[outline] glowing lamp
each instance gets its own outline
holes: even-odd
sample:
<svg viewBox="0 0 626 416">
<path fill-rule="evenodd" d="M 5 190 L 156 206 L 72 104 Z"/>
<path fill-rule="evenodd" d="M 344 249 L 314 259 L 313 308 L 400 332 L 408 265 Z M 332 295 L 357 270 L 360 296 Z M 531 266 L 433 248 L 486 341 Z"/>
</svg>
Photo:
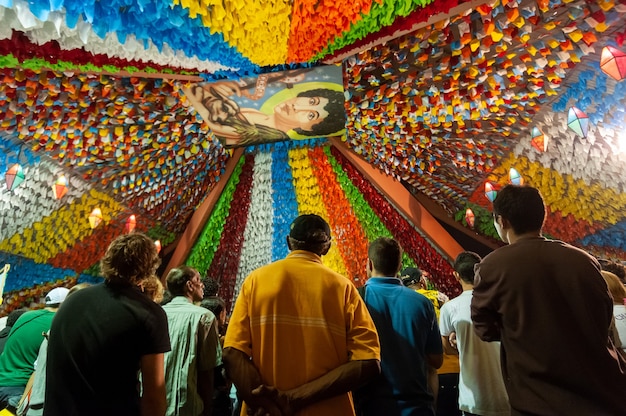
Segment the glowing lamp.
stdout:
<svg viewBox="0 0 626 416">
<path fill-rule="evenodd" d="M 53 193 L 54 196 L 57 200 L 62 198 L 68 191 L 68 181 L 65 175 L 60 175 L 57 179 L 52 187 Z"/>
<path fill-rule="evenodd" d="M 12 191 L 16 189 L 25 179 L 25 175 L 22 166 L 19 164 L 13 164 L 7 171 L 5 175 L 5 179 L 6 185 L 8 190 Z"/>
<path fill-rule="evenodd" d="M 623 52 L 611 46 L 607 46 L 602 49 L 600 67 L 603 72 L 618 81 L 620 81 L 626 77 L 626 53 Z"/>
<path fill-rule="evenodd" d="M 134 231 L 136 226 L 136 217 L 133 213 L 133 215 L 130 215 L 128 219 L 126 220 L 125 229 L 127 233 L 130 233 Z"/>
<path fill-rule="evenodd" d="M 533 127 L 531 133 L 531 145 L 540 152 L 544 152 L 547 151 L 548 139 L 540 129 L 536 127 Z"/>
<path fill-rule="evenodd" d="M 485 195 L 490 202 L 494 201 L 497 195 L 497 191 L 493 188 L 493 186 L 490 182 L 486 182 L 485 185 Z"/>
<path fill-rule="evenodd" d="M 157 253 L 160 253 L 162 247 L 161 244 L 160 240 L 156 240 L 154 243 L 157 250 Z"/>
<path fill-rule="evenodd" d="M 586 137 L 589 127 L 589 120 L 587 115 L 581 110 L 576 107 L 571 107 L 568 112 L 568 117 L 567 126 L 571 129 L 577 134 L 582 137 Z"/>
<path fill-rule="evenodd" d="M 465 218 L 466 222 L 469 226 L 469 227 L 473 229 L 475 224 L 475 216 L 473 212 L 470 208 L 467 208 L 466 211 Z"/>
<path fill-rule="evenodd" d="M 509 175 L 509 183 L 515 185 L 523 185 L 524 181 L 523 178 L 515 168 L 510 168 Z"/>
<path fill-rule="evenodd" d="M 89 216 L 89 222 L 92 229 L 95 229 L 103 220 L 102 211 L 98 208 L 94 208 L 94 209 Z"/>
</svg>

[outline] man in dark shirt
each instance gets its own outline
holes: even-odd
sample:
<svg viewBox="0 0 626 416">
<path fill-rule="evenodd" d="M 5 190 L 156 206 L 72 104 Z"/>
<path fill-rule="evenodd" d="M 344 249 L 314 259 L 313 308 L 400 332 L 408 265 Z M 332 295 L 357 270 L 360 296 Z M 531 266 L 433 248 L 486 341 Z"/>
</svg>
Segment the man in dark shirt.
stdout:
<svg viewBox="0 0 626 416">
<path fill-rule="evenodd" d="M 626 363 L 615 347 L 609 331 L 613 314 L 612 301 L 596 260 L 585 252 L 563 242 L 545 239 L 541 235 L 545 214 L 544 201 L 536 188 L 508 185 L 498 193 L 493 206 L 494 224 L 500 236 L 508 245 L 498 249 L 484 258 L 477 266 L 471 309 L 476 332 L 483 341 L 501 341 L 501 361 L 503 376 L 513 415 L 626 415 L 626 404 L 623 395 L 626 390 Z"/>
<path fill-rule="evenodd" d="M 52 323 L 48 349 L 47 382 L 44 416 L 70 416 L 139 415 L 164 416 L 166 405 L 164 370 L 164 353 L 170 350 L 167 319 L 163 309 L 142 293 L 137 284 L 155 273 L 160 261 L 153 241 L 143 234 L 134 233 L 121 236 L 111 243 L 101 263 L 101 270 L 106 282 L 82 290 L 70 297 L 60 310 Z M 142 379 L 142 393 L 140 398 L 138 374 L 140 370 Z"/>
</svg>

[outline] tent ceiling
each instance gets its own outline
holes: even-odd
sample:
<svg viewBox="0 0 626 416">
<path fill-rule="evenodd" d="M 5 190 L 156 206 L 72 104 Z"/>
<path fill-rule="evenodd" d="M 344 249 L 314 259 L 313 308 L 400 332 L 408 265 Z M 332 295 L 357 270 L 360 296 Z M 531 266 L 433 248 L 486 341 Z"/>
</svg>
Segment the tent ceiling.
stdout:
<svg viewBox="0 0 626 416">
<path fill-rule="evenodd" d="M 0 197 L 1 209 L 12 212 L 0 218 L 0 250 L 11 249 L 10 239 L 44 217 L 66 230 L 62 239 L 66 247 L 85 238 L 88 231 L 71 227 L 92 208 L 86 194 L 111 208 L 111 224 L 131 212 L 142 213 L 140 229 L 160 229 L 163 240 L 172 241 L 186 226 L 194 209 L 218 181 L 230 155 L 211 134 L 195 110 L 189 106 L 181 90 L 189 81 L 235 78 L 269 71 L 343 61 L 346 78 L 348 122 L 346 144 L 376 167 L 404 181 L 411 189 L 428 195 L 461 223 L 466 207 L 472 207 L 480 218 L 476 230 L 480 234 L 494 236 L 488 220 L 489 203 L 483 194 L 485 180 L 504 186 L 511 166 L 545 194 L 550 210 L 547 232 L 605 255 L 623 258 L 626 251 L 624 150 L 620 150 L 619 135 L 625 126 L 626 87 L 601 73 L 598 63 L 601 49 L 608 44 L 619 48 L 626 33 L 625 4 L 618 2 L 554 1 L 436 2 L 392 1 L 197 1 L 51 2 L 46 1 L 0 0 L 0 137 L 4 155 L 0 166 L 2 171 L 17 160 L 29 166 L 30 185 Z M 575 105 L 587 113 L 592 126 L 584 138 L 567 129 L 567 110 Z M 49 201 L 51 178 L 62 171 L 70 176 L 70 192 L 64 201 Z M 531 146 L 532 127 L 538 127 L 550 141 L 546 153 Z M 115 224 L 100 233 L 116 233 L 124 224 Z M 74 200 L 73 209 L 62 210 Z"/>
</svg>

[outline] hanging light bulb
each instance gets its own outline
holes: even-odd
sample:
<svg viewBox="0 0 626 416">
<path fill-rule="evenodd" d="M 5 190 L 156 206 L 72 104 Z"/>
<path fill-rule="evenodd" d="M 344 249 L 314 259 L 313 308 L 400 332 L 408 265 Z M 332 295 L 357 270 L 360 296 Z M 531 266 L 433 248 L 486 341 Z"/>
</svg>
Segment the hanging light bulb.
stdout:
<svg viewBox="0 0 626 416">
<path fill-rule="evenodd" d="M 54 196 L 57 200 L 62 198 L 68 191 L 68 181 L 65 175 L 61 174 L 57 179 L 52 187 L 53 193 Z"/>
<path fill-rule="evenodd" d="M 473 229 L 475 224 L 475 216 L 473 212 L 470 208 L 467 208 L 466 211 L 465 218 L 466 222 L 469 226 L 469 227 Z"/>
<path fill-rule="evenodd" d="M 6 185 L 8 190 L 12 191 L 16 189 L 25 179 L 25 175 L 22 166 L 17 163 L 10 167 L 7 171 L 5 175 L 5 179 Z"/>
<path fill-rule="evenodd" d="M 94 208 L 90 215 L 89 216 L 89 222 L 92 229 L 95 229 L 103 220 L 102 212 L 101 212 L 100 208 Z"/>
<path fill-rule="evenodd" d="M 485 185 L 485 195 L 490 202 L 494 201 L 497 195 L 497 190 L 496 192 L 493 186 L 490 182 L 486 182 Z"/>
<path fill-rule="evenodd" d="M 517 186 L 523 185 L 524 181 L 523 178 L 515 168 L 510 168 L 509 175 L 509 183 L 515 185 L 519 185 Z"/>
<path fill-rule="evenodd" d="M 125 228 L 126 233 L 130 233 L 134 231 L 136 226 L 136 217 L 133 213 L 132 215 L 130 215 L 126 221 Z"/>
<path fill-rule="evenodd" d="M 161 248 L 161 244 L 160 240 L 156 240 L 154 243 L 157 250 L 157 253 L 160 253 L 162 246 Z"/>
</svg>

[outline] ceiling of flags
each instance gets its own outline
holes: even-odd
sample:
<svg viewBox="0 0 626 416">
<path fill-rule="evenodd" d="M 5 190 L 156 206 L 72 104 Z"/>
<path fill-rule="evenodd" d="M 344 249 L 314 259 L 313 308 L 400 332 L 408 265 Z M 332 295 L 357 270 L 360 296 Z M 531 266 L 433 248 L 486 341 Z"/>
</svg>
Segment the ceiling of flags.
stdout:
<svg viewBox="0 0 626 416">
<path fill-rule="evenodd" d="M 505 0 L 464 2 L 455 0 L 264 1 L 160 0 L 152 1 L 0 0 L 0 213 L 0 262 L 13 265 L 5 289 L 5 307 L 34 299 L 55 284 L 96 277 L 97 262 L 111 240 L 128 229 L 129 216 L 136 215 L 136 229 L 147 233 L 166 247 L 175 245 L 195 210 L 223 176 L 232 151 L 223 148 L 181 91 L 191 82 L 248 76 L 272 71 L 328 64 L 343 65 L 347 120 L 345 145 L 376 168 L 402 181 L 411 191 L 431 197 L 450 217 L 468 229 L 467 208 L 475 215 L 474 233 L 487 238 L 495 237 L 485 183 L 497 190 L 510 181 L 510 168 L 544 194 L 549 210 L 545 233 L 607 257 L 626 260 L 626 111 L 626 82 L 610 77 L 600 69 L 602 49 L 609 45 L 619 61 L 626 50 L 626 1 Z M 364 241 L 382 234 L 402 239 L 406 262 L 429 270 L 440 289 L 454 294 L 446 259 L 379 193 L 325 138 L 248 148 L 232 174 L 187 262 L 206 272 L 223 276 L 223 296 L 230 297 L 250 269 L 285 255 L 282 240 L 289 222 L 298 212 L 319 212 L 329 219 L 338 244 L 327 262 L 358 283 L 363 277 Z M 67 193 L 57 200 L 52 189 L 61 174 L 67 179 Z M 89 217 L 97 207 L 101 213 L 93 229 Z M 18 162 L 24 171 L 9 170 Z"/>
</svg>

